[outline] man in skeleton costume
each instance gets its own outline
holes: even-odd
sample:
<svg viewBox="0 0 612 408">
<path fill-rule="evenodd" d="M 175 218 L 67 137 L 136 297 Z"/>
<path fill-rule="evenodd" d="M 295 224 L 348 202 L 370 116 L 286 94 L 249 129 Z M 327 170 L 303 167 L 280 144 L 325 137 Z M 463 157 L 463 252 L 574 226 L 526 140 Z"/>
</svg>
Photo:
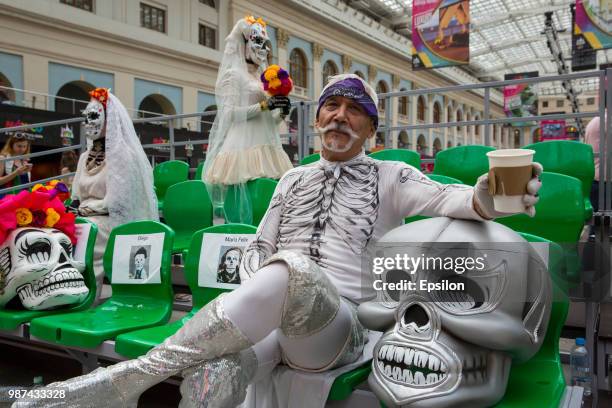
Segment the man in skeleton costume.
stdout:
<svg viewBox="0 0 612 408">
<path fill-rule="evenodd" d="M 209 145 L 202 179 L 206 182 L 215 207 L 222 206 L 227 193 L 235 196 L 234 200 L 239 206 L 236 222 L 251 223 L 252 219 L 250 201 L 245 183 L 253 179 L 265 177 L 279 179 L 285 172 L 293 167 L 281 144 L 279 133 L 279 125 L 284 117 L 281 113 L 282 109 L 290 106 L 289 97 L 277 96 L 268 97 L 264 91 L 260 76 L 267 66 L 271 46 L 266 30 L 266 23 L 260 19 L 255 20 L 252 16 L 238 21 L 227 38 L 223 58 L 219 70 L 215 90 L 217 106 L 217 113 L 209 138 Z"/>
<path fill-rule="evenodd" d="M 291 170 L 281 179 L 254 240 L 245 252 L 241 264 L 241 286 L 232 292 L 223 294 L 203 308 L 174 335 L 142 357 L 97 370 L 88 375 L 57 384 L 69 388 L 69 402 L 83 407 L 94 400 L 97 406 L 123 406 L 134 404 L 141 392 L 172 375 L 183 373 L 182 407 L 232 407 L 243 401 L 247 384 L 268 374 L 281 361 L 294 368 L 310 372 L 321 372 L 353 362 L 362 354 L 366 333 L 356 317 L 356 305 L 375 296 L 372 286 L 365 283 L 371 274 L 362 274 L 361 264 L 362 254 L 386 232 L 402 224 L 404 217 L 418 214 L 480 220 L 498 217 L 488 192 L 488 177 L 484 174 L 474 188 L 462 185 L 442 185 L 430 180 L 414 168 L 403 163 L 378 161 L 365 156 L 363 146 L 366 140 L 374 136 L 378 121 L 377 96 L 371 86 L 354 74 L 333 76 L 321 94 L 315 124 L 321 136 L 323 149 L 321 161 Z M 535 176 L 529 183 L 525 198 L 526 212 L 533 214 L 540 182 Z M 536 175 L 542 168 L 536 165 Z"/>
<path fill-rule="evenodd" d="M 98 225 L 98 232 L 94 253 L 94 268 L 97 284 L 97 299 L 100 295 L 104 273 L 102 262 L 104 253 L 110 232 L 115 226 L 138 220 L 158 220 L 157 203 L 153 188 L 152 168 L 141 145 L 128 112 L 120 101 L 106 89 L 98 88 L 90 92 L 91 99 L 83 113 L 86 119 L 84 126 L 89 148 L 79 159 L 72 189 L 73 207 L 79 216 L 86 217 Z"/>
</svg>

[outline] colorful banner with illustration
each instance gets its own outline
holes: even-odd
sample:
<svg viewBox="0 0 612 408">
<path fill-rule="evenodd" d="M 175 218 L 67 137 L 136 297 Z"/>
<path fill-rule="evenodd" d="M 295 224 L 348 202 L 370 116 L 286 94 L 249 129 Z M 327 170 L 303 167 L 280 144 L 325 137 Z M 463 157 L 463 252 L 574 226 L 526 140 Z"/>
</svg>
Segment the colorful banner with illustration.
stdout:
<svg viewBox="0 0 612 408">
<path fill-rule="evenodd" d="M 537 94 L 535 86 L 531 84 L 518 84 L 514 85 L 505 86 L 503 91 L 504 95 L 504 110 L 507 116 L 518 118 L 537 115 Z M 503 80 L 511 80 L 535 77 L 538 77 L 538 71 L 533 72 L 506 74 Z M 533 122 L 519 122 L 511 124 L 514 126 L 532 126 Z"/>
<path fill-rule="evenodd" d="M 541 141 L 552 140 L 556 140 L 567 139 L 569 138 L 566 132 L 566 120 L 542 120 L 541 123 Z"/>
<path fill-rule="evenodd" d="M 412 25 L 413 29 L 412 42 L 412 69 L 433 68 L 469 64 L 469 27 L 470 23 L 469 6 L 469 0 L 414 0 L 412 8 Z"/>
<path fill-rule="evenodd" d="M 572 64 L 572 71 L 576 72 L 584 70 L 588 70 L 595 69 L 597 65 L 597 51 L 593 49 L 582 34 L 581 30 L 576 28 L 576 9 L 575 4 L 571 4 L 570 6 L 572 18 Z"/>
<path fill-rule="evenodd" d="M 612 1 L 608 0 L 576 0 L 574 35 L 581 35 L 593 50 L 612 48 Z"/>
</svg>

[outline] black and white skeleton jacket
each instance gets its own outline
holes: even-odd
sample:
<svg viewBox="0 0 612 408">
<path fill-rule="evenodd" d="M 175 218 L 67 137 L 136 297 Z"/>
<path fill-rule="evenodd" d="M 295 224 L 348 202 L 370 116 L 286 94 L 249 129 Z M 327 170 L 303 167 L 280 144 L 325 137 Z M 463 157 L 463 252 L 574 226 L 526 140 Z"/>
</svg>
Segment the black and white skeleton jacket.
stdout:
<svg viewBox="0 0 612 408">
<path fill-rule="evenodd" d="M 473 188 L 462 185 L 443 185 L 429 179 L 415 168 L 400 162 L 374 160 L 362 153 L 347 162 L 329 162 L 322 158 L 316 163 L 295 168 L 286 173 L 279 182 L 267 211 L 259 226 L 255 239 L 250 245 L 242 258 L 241 279 L 246 281 L 257 271 L 264 260 L 279 250 L 293 250 L 309 256 L 324 270 L 341 295 L 355 302 L 360 303 L 370 297 L 373 292 L 365 293 L 361 273 L 362 256 L 369 245 L 374 243 L 387 232 L 403 223 L 405 217 L 416 215 L 437 216 L 482 220 L 473 207 Z"/>
</svg>

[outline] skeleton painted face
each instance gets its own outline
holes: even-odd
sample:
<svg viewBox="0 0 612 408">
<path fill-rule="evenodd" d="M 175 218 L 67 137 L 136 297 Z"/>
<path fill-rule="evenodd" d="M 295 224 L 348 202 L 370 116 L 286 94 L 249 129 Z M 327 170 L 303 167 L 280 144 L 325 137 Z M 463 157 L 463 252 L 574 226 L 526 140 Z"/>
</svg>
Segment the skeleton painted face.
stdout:
<svg viewBox="0 0 612 408">
<path fill-rule="evenodd" d="M 537 253 L 514 232 L 498 224 L 436 218 L 407 224 L 386 234 L 378 245 L 405 243 L 404 249 L 409 256 L 423 259 L 436 257 L 433 243 L 468 243 L 459 252 L 482 258 L 483 267 L 458 272 L 456 267 L 445 272 L 431 266 L 417 268 L 414 274 L 404 273 L 404 279 L 416 283 L 415 290 L 404 290 L 397 302 L 379 292 L 379 299 L 359 306 L 359 318 L 366 327 L 385 332 L 375 347 L 369 385 L 387 407 L 433 408 L 453 406 L 485 407 L 492 406 L 504 396 L 512 361 L 525 361 L 537 352 L 545 335 L 551 306 L 551 283 L 546 267 Z M 448 287 L 424 289 L 419 282 L 440 283 L 445 282 L 464 283 L 463 288 L 453 290 Z M 448 244 L 439 254 L 458 259 Z"/>
<path fill-rule="evenodd" d="M 105 124 L 105 112 L 104 107 L 101 102 L 94 98 L 92 98 L 87 106 L 83 112 L 86 119 L 84 127 L 87 138 L 91 140 L 95 140 L 103 137 L 103 131 Z"/>
<path fill-rule="evenodd" d="M 268 63 L 268 55 L 271 49 L 270 42 L 264 27 L 258 23 L 254 23 L 250 25 L 250 30 L 246 39 L 247 40 L 246 47 L 246 59 L 265 69 Z"/>
<path fill-rule="evenodd" d="M 24 308 L 32 310 L 44 310 L 66 305 L 77 304 L 83 301 L 89 292 L 85 285 L 82 273 L 85 268 L 84 264 L 73 259 L 71 241 L 65 234 L 55 229 L 19 228 L 11 232 L 4 243 L 0 248 L 0 276 L 4 277 L 2 288 L 0 292 L 0 308 L 4 306 L 17 295 Z"/>
</svg>

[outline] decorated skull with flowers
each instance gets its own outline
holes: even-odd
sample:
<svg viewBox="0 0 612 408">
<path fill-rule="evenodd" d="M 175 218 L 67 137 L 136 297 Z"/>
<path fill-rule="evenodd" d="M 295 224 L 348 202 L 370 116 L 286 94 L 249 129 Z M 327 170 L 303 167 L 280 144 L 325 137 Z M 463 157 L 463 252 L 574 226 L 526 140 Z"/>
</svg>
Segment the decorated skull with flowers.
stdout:
<svg viewBox="0 0 612 408">
<path fill-rule="evenodd" d="M 66 211 L 61 199 L 67 190 L 62 183 L 55 182 L 46 186 L 40 185 L 35 187 L 32 192 L 23 191 L 16 195 L 5 196 L 0 202 L 0 307 L 12 308 L 21 306 L 31 310 L 43 310 L 81 303 L 87 296 L 89 291 L 84 282 L 83 273 L 86 265 L 73 259 L 73 246 L 76 242 L 75 231 L 75 215 Z"/>
</svg>

